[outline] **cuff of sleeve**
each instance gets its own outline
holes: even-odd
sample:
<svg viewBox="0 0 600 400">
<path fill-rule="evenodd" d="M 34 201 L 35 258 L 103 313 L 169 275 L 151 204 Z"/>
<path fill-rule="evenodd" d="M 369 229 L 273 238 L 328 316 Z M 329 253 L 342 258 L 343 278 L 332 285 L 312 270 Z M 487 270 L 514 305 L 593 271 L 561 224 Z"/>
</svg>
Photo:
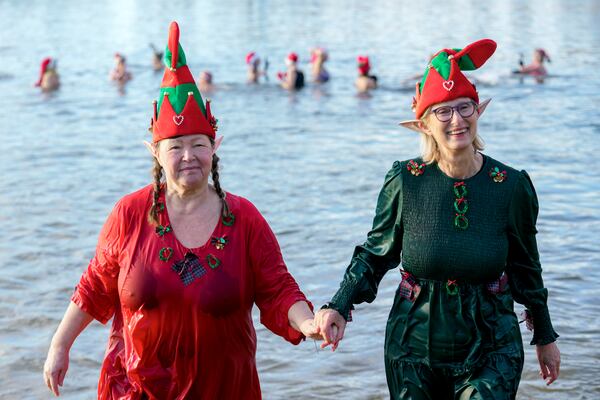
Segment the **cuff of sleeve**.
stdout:
<svg viewBox="0 0 600 400">
<path fill-rule="evenodd" d="M 353 296 L 353 287 L 355 286 L 344 282 L 327 306 L 329 308 L 334 309 L 340 313 L 346 321 L 351 321 L 351 315 L 350 311 L 354 309 L 352 300 Z"/>
<path fill-rule="evenodd" d="M 311 311 L 314 311 L 314 307 L 312 303 L 302 296 L 298 296 L 297 298 L 289 298 L 283 309 L 287 310 L 285 316 L 288 321 L 288 325 L 287 332 L 284 338 L 292 344 L 297 345 L 301 342 L 307 338 L 303 334 L 292 327 L 289 323 L 288 313 L 290 308 L 296 303 L 302 301 L 307 303 Z"/>
<path fill-rule="evenodd" d="M 533 322 L 533 338 L 530 343 L 532 345 L 545 345 L 554 342 L 559 336 L 553 328 L 547 307 L 533 308 L 531 311 Z"/>
<path fill-rule="evenodd" d="M 86 298 L 80 292 L 79 286 L 77 287 L 70 300 L 77 305 L 80 309 L 90 315 L 95 319 L 105 325 L 110 319 L 111 315 L 102 314 L 95 308 L 86 301 Z"/>
</svg>

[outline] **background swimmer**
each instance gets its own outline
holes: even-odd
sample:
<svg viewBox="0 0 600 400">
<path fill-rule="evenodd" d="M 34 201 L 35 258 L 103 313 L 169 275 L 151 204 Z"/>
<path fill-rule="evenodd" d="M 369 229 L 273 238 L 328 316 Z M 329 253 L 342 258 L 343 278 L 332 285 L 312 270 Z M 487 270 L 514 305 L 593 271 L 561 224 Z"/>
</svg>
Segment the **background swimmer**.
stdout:
<svg viewBox="0 0 600 400">
<path fill-rule="evenodd" d="M 42 61 L 40 69 L 40 73 L 39 78 L 35 85 L 36 87 L 40 87 L 42 91 L 47 92 L 53 91 L 58 89 L 60 85 L 59 76 L 56 70 L 57 66 L 56 60 L 48 57 Z"/>
<path fill-rule="evenodd" d="M 377 76 L 369 74 L 371 68 L 369 58 L 368 56 L 358 56 L 357 59 L 358 76 L 355 81 L 355 85 L 358 92 L 363 93 L 373 89 L 377 88 Z"/>
<path fill-rule="evenodd" d="M 296 53 L 292 52 L 288 54 L 285 60 L 285 63 L 287 67 L 287 72 L 279 72 L 277 75 L 281 82 L 281 86 L 285 89 L 290 90 L 298 90 L 304 87 L 304 75 L 302 71 L 297 68 L 298 57 Z"/>
<path fill-rule="evenodd" d="M 131 72 L 127 71 L 126 62 L 126 58 L 119 53 L 115 53 L 115 66 L 109 75 L 110 79 L 119 83 L 123 84 L 132 79 Z"/>
<path fill-rule="evenodd" d="M 330 78 L 329 72 L 325 69 L 324 64 L 328 59 L 328 54 L 326 50 L 322 48 L 318 47 L 311 51 L 311 59 L 310 61 L 312 65 L 311 71 L 313 80 L 313 82 L 318 83 L 323 83 L 327 82 Z"/>
</svg>

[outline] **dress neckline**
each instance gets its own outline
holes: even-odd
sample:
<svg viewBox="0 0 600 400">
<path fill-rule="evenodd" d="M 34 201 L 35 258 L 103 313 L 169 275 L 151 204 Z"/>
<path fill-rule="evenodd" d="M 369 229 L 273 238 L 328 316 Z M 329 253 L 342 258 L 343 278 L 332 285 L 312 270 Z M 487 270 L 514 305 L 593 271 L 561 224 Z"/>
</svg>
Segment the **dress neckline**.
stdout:
<svg viewBox="0 0 600 400">
<path fill-rule="evenodd" d="M 164 205 L 164 210 L 165 226 L 170 226 L 172 232 L 173 240 L 178 247 L 183 250 L 184 253 L 188 251 L 196 252 L 204 249 L 210 245 L 213 237 L 216 237 L 219 231 L 222 224 L 222 216 L 220 211 L 217 222 L 214 228 L 204 244 L 194 247 L 188 247 L 183 244 L 178 238 L 176 233 L 171 223 L 168 207 L 167 206 L 165 190 L 161 190 L 161 196 L 160 200 Z"/>
<path fill-rule="evenodd" d="M 482 153 L 480 153 L 483 159 L 482 164 L 479 170 L 473 175 L 467 178 L 456 178 L 448 176 L 445 172 L 442 171 L 437 162 L 435 162 L 435 168 L 439 173 L 443 177 L 454 182 L 468 182 L 473 180 L 477 177 L 481 175 L 483 171 L 485 171 L 488 163 L 489 157 Z"/>
</svg>

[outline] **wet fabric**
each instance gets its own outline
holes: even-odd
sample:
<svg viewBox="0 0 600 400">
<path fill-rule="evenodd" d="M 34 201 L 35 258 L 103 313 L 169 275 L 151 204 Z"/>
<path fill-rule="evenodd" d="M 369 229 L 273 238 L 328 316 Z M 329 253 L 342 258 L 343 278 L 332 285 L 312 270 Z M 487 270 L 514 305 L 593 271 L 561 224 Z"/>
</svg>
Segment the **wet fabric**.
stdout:
<svg viewBox="0 0 600 400">
<path fill-rule="evenodd" d="M 544 287 L 535 237 L 538 208 L 535 191 L 526 172 L 516 170 L 484 155 L 483 167 L 475 176 L 463 180 L 453 179 L 445 175 L 435 163 L 426 165 L 419 159 L 395 163 L 387 176 L 378 200 L 373 226 L 364 244 L 357 247 L 338 291 L 329 304 L 346 317 L 355 304 L 374 301 L 379 283 L 386 272 L 398 266 L 402 257 L 402 267 L 412 280 L 405 275 L 399 285 L 387 325 L 385 349 L 386 363 L 418 364 L 427 368 L 451 371 L 456 377 L 477 374 L 485 365 L 486 355 L 510 348 L 517 354 L 522 353 L 522 342 L 518 322 L 513 310 L 513 300 L 525 305 L 532 313 L 534 328 L 533 344 L 551 344 L 558 336 L 552 326 L 547 306 L 547 291 Z M 388 370 L 388 382 L 392 397 L 401 398 L 393 380 Z M 455 223 L 459 211 L 467 218 L 469 224 Z M 462 201 L 457 209 L 457 197 L 467 198 L 468 209 Z M 502 179 L 494 178 L 496 169 L 504 172 Z M 411 165 L 423 165 L 422 169 L 411 168 Z M 460 196 L 454 189 L 461 185 Z M 520 373 L 520 369 L 506 374 Z"/>
<path fill-rule="evenodd" d="M 261 321 L 269 330 L 297 345 L 304 337 L 289 325 L 287 313 L 293 304 L 306 299 L 285 266 L 277 241 L 267 223 L 255 207 L 246 199 L 227 193 L 227 203 L 235 218 L 232 225 L 221 220 L 208 241 L 201 247 L 189 249 L 180 244 L 173 232 L 161 235 L 145 219 L 152 202 L 152 187 L 148 186 L 120 200 L 112 211 L 101 232 L 95 254 L 71 298 L 80 308 L 104 324 L 113 317 L 108 344 L 99 379 L 98 399 L 261 399 L 261 393 L 255 362 L 256 338 L 251 315 L 252 306 L 256 304 L 260 311 Z M 175 263 L 188 259 L 183 265 L 189 267 L 190 274 L 183 282 L 180 267 L 174 268 Z M 170 226 L 166 207 L 159 216 L 161 227 Z M 158 255 L 164 247 L 173 249 L 168 260 L 164 261 Z M 164 204 L 164 194 L 159 201 Z"/>
<path fill-rule="evenodd" d="M 487 355 L 476 371 L 457 374 L 453 368 L 433 368 L 417 362 L 404 362 L 386 359 L 385 367 L 392 400 L 511 400 L 515 399 L 523 366 L 523 353 L 516 348 L 508 347 Z"/>
<path fill-rule="evenodd" d="M 414 279 L 412 296 L 406 296 L 406 290 L 401 283 L 390 314 L 386 334 L 386 362 L 392 364 L 398 362 L 405 364 L 417 363 L 433 369 L 442 369 L 446 375 L 456 377 L 477 373 L 487 361 L 488 355 L 492 353 L 502 353 L 519 354 L 523 353 L 521 336 L 517 318 L 513 310 L 513 302 L 508 285 L 504 285 L 497 293 L 495 287 L 488 285 L 452 284 L 450 289 L 448 283 L 434 280 Z M 501 371 L 505 374 L 514 374 L 510 371 Z M 411 281 L 409 276 L 404 282 Z"/>
</svg>

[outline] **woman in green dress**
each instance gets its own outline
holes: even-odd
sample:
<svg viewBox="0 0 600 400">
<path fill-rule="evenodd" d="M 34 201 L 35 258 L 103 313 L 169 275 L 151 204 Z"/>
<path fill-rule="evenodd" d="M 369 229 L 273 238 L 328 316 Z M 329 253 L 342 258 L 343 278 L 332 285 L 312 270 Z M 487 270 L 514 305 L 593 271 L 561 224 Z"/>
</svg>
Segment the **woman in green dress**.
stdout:
<svg viewBox="0 0 600 400">
<path fill-rule="evenodd" d="M 385 367 L 391 399 L 515 399 L 523 366 L 523 348 L 518 319 L 513 310 L 513 300 L 526 306 L 528 325 L 533 327 L 532 345 L 536 345 L 541 375 L 549 385 L 559 376 L 560 356 L 547 306 L 547 291 L 544 287 L 535 236 L 538 205 L 535 190 L 527 173 L 510 167 L 481 153 L 483 145 L 477 131 L 477 122 L 490 100 L 480 102 L 476 88 L 461 71 L 478 69 L 496 50 L 496 42 L 485 38 L 462 49 L 443 49 L 434 56 L 418 84 L 412 107 L 417 119 L 401 123 L 406 127 L 419 132 L 423 140 L 423 157 L 395 163 L 387 175 L 378 199 L 373 226 L 365 243 L 357 247 L 337 293 L 314 317 L 325 340 L 324 346 L 331 344 L 334 350 L 342 338 L 354 304 L 374 301 L 379 283 L 386 272 L 402 263 L 401 280 L 387 324 L 385 343 Z"/>
</svg>

